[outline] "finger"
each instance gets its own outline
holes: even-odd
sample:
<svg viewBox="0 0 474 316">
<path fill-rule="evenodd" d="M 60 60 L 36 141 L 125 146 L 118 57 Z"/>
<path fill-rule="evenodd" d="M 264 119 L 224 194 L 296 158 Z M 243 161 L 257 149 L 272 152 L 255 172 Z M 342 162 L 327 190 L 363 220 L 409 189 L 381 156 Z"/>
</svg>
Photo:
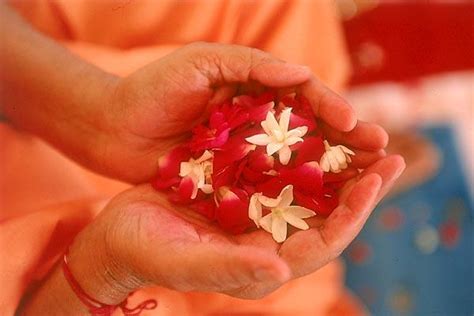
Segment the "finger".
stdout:
<svg viewBox="0 0 474 316">
<path fill-rule="evenodd" d="M 370 168 L 375 172 L 376 172 L 381 176 L 383 180 L 383 184 L 382 188 L 377 197 L 376 202 L 377 203 L 388 193 L 405 169 L 406 165 L 404 160 L 402 156 L 396 155 L 392 155 L 388 159 L 384 160 L 379 164 L 374 164 L 374 168 Z"/>
<path fill-rule="evenodd" d="M 356 126 L 357 120 L 355 112 L 351 106 L 344 99 L 328 88 L 314 77 L 302 84 L 298 92 L 306 97 L 310 102 L 316 115 L 329 125 L 338 131 L 343 132 L 351 131 Z"/>
<path fill-rule="evenodd" d="M 327 248 L 328 252 L 336 256 L 340 254 L 361 230 L 372 210 L 382 185 L 382 178 L 377 174 L 372 173 L 363 177 L 355 184 L 350 193 L 342 203 L 333 212 L 328 218 L 324 225 L 320 228 L 319 233 Z"/>
<path fill-rule="evenodd" d="M 282 246 L 279 253 L 281 257 L 287 261 L 292 271 L 294 276 L 300 276 L 308 274 L 318 269 L 333 259 L 353 240 L 364 224 L 372 209 L 373 204 L 380 189 L 382 182 L 381 178 L 376 174 L 371 174 L 358 181 L 353 187 L 350 194 L 344 203 L 337 207 L 333 212 L 320 227 L 298 232 L 291 236 Z"/>
<path fill-rule="evenodd" d="M 360 169 L 364 169 L 378 161 L 386 156 L 386 153 L 384 149 L 382 149 L 375 151 L 367 151 L 356 149 L 354 149 L 355 155 L 351 157 L 352 161 L 349 166 Z"/>
<path fill-rule="evenodd" d="M 359 173 L 357 169 L 351 166 L 346 169 L 345 169 L 338 173 L 331 173 L 333 172 L 325 173 L 323 175 L 323 179 L 324 183 L 332 183 L 337 182 L 346 181 L 358 175 Z"/>
<path fill-rule="evenodd" d="M 257 81 L 266 86 L 273 87 L 287 87 L 301 84 L 311 77 L 311 72 L 308 67 L 284 62 L 279 60 L 267 53 L 254 48 L 236 45 L 225 45 L 209 43 L 199 43 L 189 46 L 192 53 L 190 56 L 195 59 L 196 54 L 202 55 L 203 62 L 194 62 L 194 65 L 204 74 L 208 77 L 211 86 L 219 83 L 247 82 L 253 80 Z"/>
<path fill-rule="evenodd" d="M 171 259 L 169 263 L 168 277 L 172 276 L 174 278 L 170 282 L 175 289 L 187 291 L 192 290 L 224 292 L 234 288 L 239 288 L 246 285 L 257 282 L 286 282 L 290 277 L 290 271 L 286 263 L 274 253 L 269 252 L 253 247 L 224 244 L 219 244 L 215 245 L 206 243 L 201 243 L 197 244 L 190 244 L 173 255 L 167 254 L 167 257 Z"/>
<path fill-rule="evenodd" d="M 349 194 L 350 188 L 354 185 L 356 181 L 369 174 L 375 173 L 379 175 L 382 179 L 383 184 L 380 192 L 377 198 L 376 202 L 380 201 L 385 194 L 389 191 L 394 182 L 398 179 L 405 168 L 405 163 L 403 157 L 396 155 L 390 155 L 376 162 L 367 168 L 356 178 L 347 182 L 346 186 L 342 190 L 340 197 L 341 201 Z"/>
<path fill-rule="evenodd" d="M 388 143 L 388 134 L 382 127 L 376 124 L 358 121 L 354 129 L 349 132 L 342 132 L 331 127 L 324 123 L 321 124 L 321 128 L 325 136 L 332 142 L 336 144 L 342 144 L 359 149 L 371 151 L 377 151 L 386 147 Z"/>
</svg>

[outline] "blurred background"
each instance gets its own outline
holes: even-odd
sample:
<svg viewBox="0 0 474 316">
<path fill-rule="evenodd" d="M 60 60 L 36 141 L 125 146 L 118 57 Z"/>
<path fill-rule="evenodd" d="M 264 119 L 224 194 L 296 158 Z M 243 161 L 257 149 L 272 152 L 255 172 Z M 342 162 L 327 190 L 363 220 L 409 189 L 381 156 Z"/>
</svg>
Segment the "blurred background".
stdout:
<svg viewBox="0 0 474 316">
<path fill-rule="evenodd" d="M 353 71 L 347 95 L 362 119 L 377 122 L 389 129 L 391 137 L 389 151 L 402 154 L 407 162 L 407 169 L 394 193 L 377 208 L 364 230 L 344 254 L 347 267 L 347 284 L 364 302 L 374 315 L 474 315 L 473 209 L 474 165 L 473 155 L 474 61 L 474 1 L 375 1 L 337 0 L 342 17 L 347 47 L 350 53 Z"/>
<path fill-rule="evenodd" d="M 474 107 L 474 0 L 282 0 L 278 1 L 236 0 L 199 2 L 187 0 L 150 0 L 146 1 L 124 0 L 17 0 L 10 0 L 13 6 L 38 30 L 58 41 L 80 57 L 112 73 L 126 75 L 187 43 L 198 40 L 246 45 L 261 48 L 283 59 L 309 65 L 331 88 L 341 91 L 350 72 L 350 77 L 345 95 L 355 107 L 361 119 L 379 123 L 389 130 L 391 138 L 388 152 L 403 154 L 408 167 L 394 191 L 375 211 L 361 234 L 344 253 L 347 286 L 363 301 L 373 315 L 429 315 L 465 316 L 474 315 L 474 229 L 473 225 L 474 151 L 473 111 Z M 29 204 L 33 200 L 37 209 L 77 200 L 100 193 L 111 197 L 128 186 L 85 171 L 40 141 L 27 141 L 16 147 L 1 146 L 14 152 L 13 148 L 28 158 L 28 171 L 23 178 L 15 174 L 0 187 L 2 202 L 18 206 L 1 214 L 3 219 L 18 216 L 17 210 L 35 209 Z M 66 225 L 51 234 L 51 240 L 60 240 L 66 246 L 76 228 Z M 12 155 L 9 161 L 10 170 L 23 169 L 24 165 Z M 331 286 L 338 287 L 339 280 L 328 279 L 322 288 L 331 295 Z M 304 287 L 295 297 L 307 298 L 303 294 L 313 291 L 324 294 L 319 288 Z M 297 305 L 290 295 L 286 295 L 289 307 Z M 311 299 L 317 301 L 319 297 L 311 292 Z M 213 300 L 202 300 L 207 306 Z M 38 222 L 42 229 L 48 225 Z"/>
</svg>

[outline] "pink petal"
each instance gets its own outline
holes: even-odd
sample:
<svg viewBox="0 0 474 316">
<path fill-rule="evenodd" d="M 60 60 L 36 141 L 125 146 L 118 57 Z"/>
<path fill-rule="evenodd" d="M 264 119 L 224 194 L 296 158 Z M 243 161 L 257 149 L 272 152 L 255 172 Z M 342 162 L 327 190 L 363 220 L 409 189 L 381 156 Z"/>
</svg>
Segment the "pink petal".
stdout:
<svg viewBox="0 0 474 316">
<path fill-rule="evenodd" d="M 165 180 L 177 177 L 179 175 L 180 165 L 182 161 L 188 161 L 191 157 L 191 153 L 188 147 L 184 146 L 180 146 L 175 148 L 170 152 L 164 156 L 160 157 L 158 161 L 158 178 Z"/>
<path fill-rule="evenodd" d="M 296 167 L 291 169 L 287 168 L 282 168 L 280 171 L 280 178 L 284 183 L 293 184 L 296 190 L 300 191 L 306 194 L 312 195 L 321 194 L 323 182 L 323 173 L 319 166 L 317 162 L 313 161 L 312 162 L 308 162 Z"/>
<path fill-rule="evenodd" d="M 304 142 L 296 144 L 297 145 L 292 146 L 292 149 L 297 152 L 295 160 L 295 164 L 298 165 L 311 161 L 320 161 L 321 157 L 325 152 L 324 144 L 322 138 L 318 136 L 312 137 L 305 137 Z"/>
<path fill-rule="evenodd" d="M 242 233 L 248 228 L 252 226 L 252 222 L 248 216 L 248 207 L 249 199 L 247 193 L 240 189 L 234 188 L 226 191 L 223 195 L 216 210 L 216 218 L 220 227 L 229 232 L 235 234 Z"/>
</svg>

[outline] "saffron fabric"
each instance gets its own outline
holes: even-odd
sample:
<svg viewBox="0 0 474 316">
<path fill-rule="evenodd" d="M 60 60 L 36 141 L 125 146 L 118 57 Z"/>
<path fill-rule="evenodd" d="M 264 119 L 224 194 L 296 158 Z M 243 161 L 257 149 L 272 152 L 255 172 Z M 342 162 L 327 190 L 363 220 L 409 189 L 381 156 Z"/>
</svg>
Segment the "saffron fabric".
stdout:
<svg viewBox="0 0 474 316">
<path fill-rule="evenodd" d="M 60 0 L 56 1 L 39 0 L 11 2 L 13 6 L 37 29 L 62 43 L 75 54 L 110 72 L 124 76 L 190 42 L 207 41 L 238 44 L 256 47 L 270 52 L 281 59 L 309 65 L 321 80 L 337 91 L 342 88 L 349 72 L 349 66 L 343 43 L 336 10 L 329 1 L 205 1 L 134 1 L 116 0 L 92 1 Z M 60 259 L 67 246 L 81 229 L 89 223 L 111 197 L 129 186 L 123 183 L 102 177 L 84 169 L 37 138 L 21 131 L 3 121 L 0 125 L 0 235 L 0 255 L 2 259 L 0 299 L 0 309 L 7 315 L 12 315 L 23 300 L 27 300 L 29 292 L 44 280 L 47 274 Z M 131 306 L 153 297 L 159 301 L 157 310 L 144 312 L 143 315 L 227 315 L 231 313 L 243 315 L 353 315 L 364 314 L 364 309 L 343 285 L 344 266 L 338 260 L 311 275 L 290 282 L 263 300 L 247 301 L 212 293 L 181 293 L 158 287 L 138 291 L 130 299 Z"/>
</svg>

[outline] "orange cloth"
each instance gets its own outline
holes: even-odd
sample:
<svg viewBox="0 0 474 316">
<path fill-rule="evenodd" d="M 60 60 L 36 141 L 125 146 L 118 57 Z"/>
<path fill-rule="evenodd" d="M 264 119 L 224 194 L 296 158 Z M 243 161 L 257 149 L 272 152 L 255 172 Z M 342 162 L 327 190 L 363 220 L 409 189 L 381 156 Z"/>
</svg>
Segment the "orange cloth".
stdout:
<svg viewBox="0 0 474 316">
<path fill-rule="evenodd" d="M 139 1 L 127 0 L 79 1 L 63 0 L 53 1 L 15 1 L 15 8 L 38 29 L 61 42 L 76 54 L 106 70 L 121 75 L 125 75 L 187 43 L 199 40 L 253 46 L 270 52 L 281 59 L 309 65 L 329 86 L 337 90 L 342 87 L 349 70 L 335 8 L 327 1 L 242 1 L 238 0 L 220 1 Z M 41 282 L 78 231 L 93 219 L 105 201 L 125 188 L 126 184 L 101 177 L 85 170 L 33 136 L 21 132 L 3 122 L 0 126 L 0 208 L 0 256 L 2 260 L 0 275 L 0 310 L 7 315 L 13 314 L 26 292 L 37 283 Z M 364 313 L 357 301 L 343 288 L 343 268 L 340 262 L 333 262 L 314 274 L 291 282 L 263 300 L 244 301 L 217 294 L 189 293 L 185 294 L 161 288 L 144 289 L 135 294 L 130 301 L 153 297 L 159 300 L 159 308 L 143 315 L 178 315 L 183 316 L 228 315 L 232 312 L 241 315 L 356 315 Z"/>
</svg>

